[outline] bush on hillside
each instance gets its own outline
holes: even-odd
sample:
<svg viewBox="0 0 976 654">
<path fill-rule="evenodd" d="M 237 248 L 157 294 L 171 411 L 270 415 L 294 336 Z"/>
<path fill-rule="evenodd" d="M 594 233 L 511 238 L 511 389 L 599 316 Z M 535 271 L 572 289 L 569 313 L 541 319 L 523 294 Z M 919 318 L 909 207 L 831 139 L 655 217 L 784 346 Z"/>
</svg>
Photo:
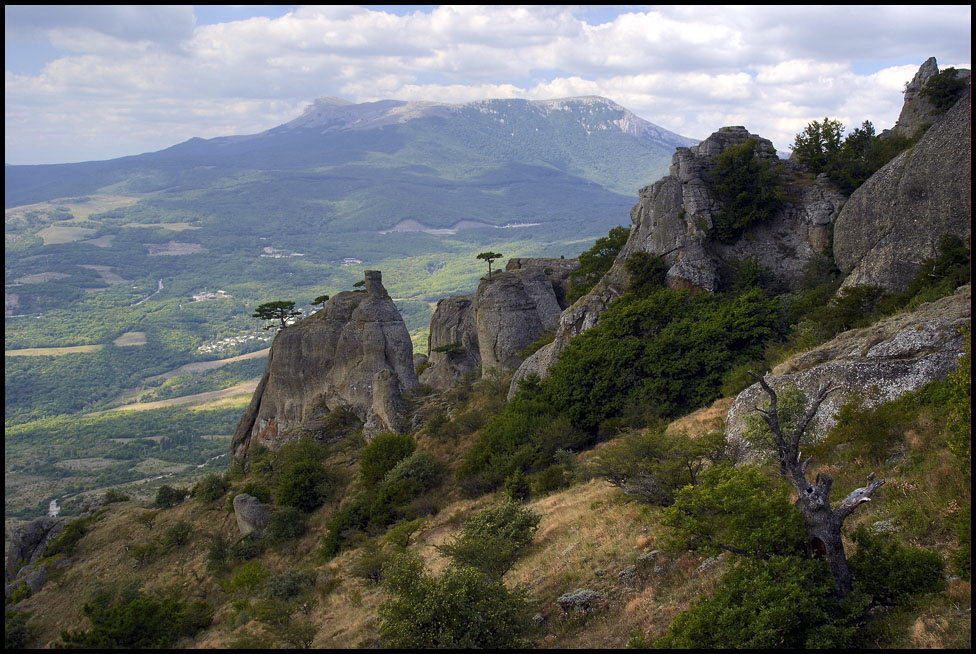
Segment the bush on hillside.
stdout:
<svg viewBox="0 0 976 654">
<path fill-rule="evenodd" d="M 269 539 L 283 541 L 298 538 L 305 534 L 307 527 L 307 518 L 300 508 L 289 506 L 284 506 L 275 510 L 270 517 L 264 533 Z"/>
<path fill-rule="evenodd" d="M 531 628 L 531 606 L 524 591 L 507 589 L 502 583 L 471 567 L 451 565 L 439 578 L 428 575 L 418 557 L 409 553 L 398 554 L 387 568 L 385 583 L 393 596 L 380 606 L 381 630 L 384 646 L 393 649 L 499 649 L 520 648 L 526 646 L 525 636 Z"/>
<path fill-rule="evenodd" d="M 842 604 L 832 597 L 833 581 L 825 561 L 805 560 L 798 557 L 774 557 L 768 561 L 744 560 L 723 577 L 715 592 L 675 618 L 664 637 L 655 643 L 657 648 L 678 649 L 800 649 L 842 648 L 850 646 L 865 605 L 862 597 L 852 593 Z"/>
<path fill-rule="evenodd" d="M 579 256 L 580 268 L 571 273 L 569 289 L 566 298 L 567 302 L 572 303 L 590 291 L 610 268 L 615 258 L 625 244 L 630 234 L 629 228 L 619 226 L 611 229 L 606 237 L 597 239 L 594 246 Z"/>
<path fill-rule="evenodd" d="M 315 510 L 334 495 L 336 483 L 335 479 L 319 461 L 305 459 L 292 463 L 284 470 L 280 479 L 276 494 L 277 503 L 283 506 L 297 508 L 307 513 Z"/>
<path fill-rule="evenodd" d="M 200 481 L 193 487 L 192 494 L 196 499 L 206 502 L 214 502 L 222 498 L 226 492 L 228 487 L 227 482 L 224 476 L 219 474 L 211 474 Z"/>
<path fill-rule="evenodd" d="M 873 533 L 861 524 L 850 536 L 858 550 L 848 559 L 856 589 L 873 597 L 874 601 L 887 604 L 900 604 L 909 600 L 913 595 L 943 591 L 946 585 L 944 565 L 938 553 L 903 545 L 889 535 Z"/>
<path fill-rule="evenodd" d="M 359 474 L 361 486 L 368 488 L 381 481 L 385 475 L 401 461 L 413 453 L 416 448 L 416 443 L 411 436 L 389 432 L 376 435 L 363 449 L 360 455 L 360 467 Z"/>
<path fill-rule="evenodd" d="M 494 578 L 500 579 L 511 567 L 531 542 L 538 527 L 540 516 L 520 503 L 509 501 L 502 504 L 483 510 L 467 520 L 453 540 L 437 549 L 452 558 L 459 565 L 473 567 Z"/>
<path fill-rule="evenodd" d="M 920 91 L 921 96 L 927 98 L 932 105 L 941 111 L 946 111 L 953 106 L 966 90 L 968 85 L 966 78 L 958 76 L 958 71 L 953 67 L 947 67 L 932 77 Z"/>
<path fill-rule="evenodd" d="M 439 459 L 425 451 L 417 451 L 401 461 L 386 474 L 377 488 L 369 509 L 369 522 L 376 527 L 387 526 L 401 516 L 400 509 L 424 493 L 440 485 L 447 470 L 446 465 Z"/>
<path fill-rule="evenodd" d="M 164 485 L 159 488 L 155 497 L 154 505 L 161 509 L 174 507 L 181 503 L 186 498 L 189 493 L 189 489 L 178 489 L 168 485 Z"/>
</svg>

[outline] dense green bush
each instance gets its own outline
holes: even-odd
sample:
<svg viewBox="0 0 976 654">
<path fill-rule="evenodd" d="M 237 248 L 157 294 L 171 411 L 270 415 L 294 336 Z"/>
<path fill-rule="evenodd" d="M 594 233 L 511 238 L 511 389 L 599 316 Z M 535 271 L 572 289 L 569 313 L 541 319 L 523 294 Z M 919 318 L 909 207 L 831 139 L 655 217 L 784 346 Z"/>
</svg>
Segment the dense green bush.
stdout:
<svg viewBox="0 0 976 654">
<path fill-rule="evenodd" d="M 947 111 L 961 97 L 968 87 L 967 79 L 959 76 L 957 70 L 952 67 L 948 67 L 931 77 L 920 91 L 920 95 L 927 98 L 932 105 L 941 111 Z"/>
<path fill-rule="evenodd" d="M 677 548 L 688 548 L 710 555 L 715 555 L 725 550 L 757 556 L 794 555 L 803 551 L 806 532 L 803 517 L 790 501 L 790 490 L 782 480 L 769 477 L 764 470 L 754 466 L 733 467 L 721 464 L 709 467 L 699 474 L 697 485 L 684 487 L 675 493 L 674 502 L 665 512 L 662 523 L 672 528 L 671 538 Z"/>
<path fill-rule="evenodd" d="M 268 504 L 272 502 L 272 494 L 270 488 L 264 484 L 257 482 L 247 482 L 240 490 L 238 494 L 249 494 L 262 502 Z"/>
<path fill-rule="evenodd" d="M 212 623 L 212 612 L 204 602 L 185 602 L 180 600 L 176 591 L 158 596 L 147 595 L 138 590 L 130 588 L 119 592 L 99 591 L 84 605 L 83 613 L 91 622 L 91 629 L 62 632 L 60 647 L 87 649 L 163 649 L 175 647 L 181 638 L 192 636 Z"/>
<path fill-rule="evenodd" d="M 571 273 L 569 289 L 566 300 L 571 303 L 588 293 L 610 268 L 615 258 L 625 244 L 630 234 L 629 228 L 619 226 L 611 229 L 606 237 L 597 239 L 594 246 L 579 256 L 580 268 Z"/>
<path fill-rule="evenodd" d="M 625 259 L 625 268 L 628 274 L 628 292 L 636 295 L 641 296 L 661 287 L 665 284 L 668 267 L 662 258 L 646 252 L 634 252 Z"/>
<path fill-rule="evenodd" d="M 741 144 L 728 147 L 714 158 L 715 166 L 709 175 L 712 194 L 722 207 L 713 219 L 712 235 L 722 243 L 733 243 L 746 228 L 753 224 L 767 220 L 782 206 L 783 196 L 777 164 L 760 159 L 756 154 L 757 140 L 749 138 Z"/>
<path fill-rule="evenodd" d="M 530 484 L 527 478 L 521 470 L 516 470 L 504 480 L 504 491 L 506 496 L 513 501 L 523 502 L 527 501 L 531 496 L 531 489 Z"/>
<path fill-rule="evenodd" d="M 842 603 L 832 598 L 833 579 L 825 562 L 794 557 L 774 557 L 767 561 L 743 560 L 723 578 L 714 594 L 675 618 L 666 635 L 655 643 L 656 647 L 673 649 L 772 649 L 841 648 L 850 646 L 857 629 L 857 622 L 864 609 L 863 599 L 855 594 Z"/>
<path fill-rule="evenodd" d="M 531 607 L 523 590 L 509 590 L 498 580 L 470 567 L 452 565 L 438 578 L 426 573 L 420 560 L 408 552 L 397 556 L 387 569 L 385 583 L 394 596 L 382 604 L 380 610 L 383 646 L 392 649 L 504 649 L 525 647 L 525 635 L 531 627 Z"/>
<path fill-rule="evenodd" d="M 180 521 L 169 527 L 163 534 L 162 539 L 162 546 L 168 550 L 173 550 L 184 546 L 189 542 L 193 528 L 189 522 L 185 521 Z"/>
<path fill-rule="evenodd" d="M 10 650 L 19 649 L 25 649 L 31 637 L 32 631 L 28 622 L 31 614 L 21 611 L 7 608 L 5 611 L 5 642 L 4 649 Z"/>
<path fill-rule="evenodd" d="M 483 510 L 467 520 L 453 540 L 438 549 L 452 558 L 459 565 L 473 567 L 494 578 L 500 579 L 511 567 L 531 542 L 538 527 L 541 516 L 518 502 L 509 501 L 502 504 Z"/>
<path fill-rule="evenodd" d="M 163 485 L 158 489 L 154 502 L 155 506 L 162 509 L 175 507 L 183 501 L 190 492 L 186 489 L 178 489 L 167 485 Z"/>
<path fill-rule="evenodd" d="M 280 478 L 276 494 L 277 503 L 283 506 L 294 507 L 306 512 L 314 511 L 332 496 L 335 491 L 336 480 L 319 461 L 304 459 L 292 463 L 285 469 Z"/>
<path fill-rule="evenodd" d="M 874 601 L 889 604 L 902 604 L 916 594 L 943 591 L 946 585 L 944 565 L 938 553 L 903 545 L 889 535 L 873 533 L 862 524 L 850 536 L 858 549 L 848 560 L 853 575 L 856 589 L 873 597 Z"/>
<path fill-rule="evenodd" d="M 227 583 L 228 590 L 248 593 L 252 593 L 267 583 L 270 578 L 270 573 L 264 565 L 256 561 L 247 561 L 241 565 Z"/>
<path fill-rule="evenodd" d="M 267 581 L 264 591 L 265 597 L 276 599 L 289 600 L 311 590 L 315 583 L 316 576 L 314 572 L 303 570 L 289 570 L 274 575 Z"/>
<path fill-rule="evenodd" d="M 537 497 L 541 497 L 567 487 L 571 481 L 567 477 L 565 469 L 561 465 L 554 464 L 533 475 L 530 479 L 530 487 L 533 495 Z"/>
<path fill-rule="evenodd" d="M 269 538 L 275 540 L 289 540 L 301 537 L 307 531 L 307 517 L 298 507 L 284 506 L 275 510 L 271 515 L 265 530 L 265 535 Z"/>
<path fill-rule="evenodd" d="M 252 535 L 249 535 L 242 538 L 229 546 L 228 553 L 228 557 L 235 561 L 244 561 L 249 560 L 261 555 L 265 548 L 265 544 L 263 540 Z"/>
<path fill-rule="evenodd" d="M 226 492 L 228 487 L 225 477 L 223 475 L 215 473 L 207 476 L 196 484 L 193 488 L 192 494 L 195 498 L 205 502 L 214 502 L 222 498 Z"/>
<path fill-rule="evenodd" d="M 382 480 L 385 475 L 401 461 L 413 453 L 416 448 L 416 443 L 411 436 L 387 432 L 376 435 L 363 449 L 360 455 L 360 467 L 359 474 L 361 484 L 365 487 L 370 487 Z"/>
<path fill-rule="evenodd" d="M 675 492 L 684 486 L 696 484 L 700 473 L 707 463 L 717 463 L 730 460 L 731 453 L 722 433 L 708 434 L 693 439 L 683 434 L 668 434 L 661 430 L 648 430 L 627 435 L 602 449 L 590 464 L 592 474 L 602 477 L 625 492 L 641 501 L 654 505 L 668 506 L 673 502 Z"/>
<path fill-rule="evenodd" d="M 383 478 L 376 490 L 369 508 L 370 524 L 377 526 L 385 526 L 395 521 L 400 515 L 399 510 L 422 494 L 440 485 L 448 468 L 441 460 L 424 451 L 416 451 L 393 467 Z"/>
</svg>

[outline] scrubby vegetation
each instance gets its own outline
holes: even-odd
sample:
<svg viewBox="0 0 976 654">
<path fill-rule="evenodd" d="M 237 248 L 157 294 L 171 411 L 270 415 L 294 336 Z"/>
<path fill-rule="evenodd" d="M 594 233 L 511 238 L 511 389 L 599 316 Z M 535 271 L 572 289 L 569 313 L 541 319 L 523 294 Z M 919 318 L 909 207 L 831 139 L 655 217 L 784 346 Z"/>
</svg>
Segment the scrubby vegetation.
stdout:
<svg viewBox="0 0 976 654">
<path fill-rule="evenodd" d="M 606 237 L 598 238 L 593 247 L 579 255 L 580 268 L 570 274 L 570 286 L 565 300 L 571 303 L 588 293 L 610 268 L 615 258 L 625 244 L 630 234 L 629 228 L 619 226 L 611 229 Z"/>
<path fill-rule="evenodd" d="M 713 195 L 722 207 L 714 217 L 711 233 L 720 242 L 732 244 L 748 226 L 767 220 L 782 204 L 784 199 L 777 163 L 763 160 L 757 156 L 756 149 L 758 142 L 754 139 L 748 139 L 743 143 L 726 148 L 714 158 L 714 167 L 709 175 L 710 187 Z"/>
</svg>

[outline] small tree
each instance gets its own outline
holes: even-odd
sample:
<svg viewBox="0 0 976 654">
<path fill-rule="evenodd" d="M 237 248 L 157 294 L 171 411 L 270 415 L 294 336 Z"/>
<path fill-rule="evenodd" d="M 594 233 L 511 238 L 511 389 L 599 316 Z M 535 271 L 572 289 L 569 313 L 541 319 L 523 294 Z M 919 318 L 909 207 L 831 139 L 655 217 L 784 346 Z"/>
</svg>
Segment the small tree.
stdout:
<svg viewBox="0 0 976 654">
<path fill-rule="evenodd" d="M 275 301 L 262 304 L 257 307 L 252 317 L 260 318 L 266 320 L 279 320 L 281 325 L 268 325 L 263 329 L 271 329 L 277 327 L 283 329 L 287 326 L 287 319 L 294 317 L 301 316 L 302 312 L 295 309 L 295 303 L 288 301 Z"/>
<path fill-rule="evenodd" d="M 799 448 L 807 429 L 821 405 L 836 387 L 824 386 L 820 388 L 812 403 L 794 426 L 785 427 L 780 418 L 777 394 L 762 376 L 752 373 L 769 398 L 769 409 L 755 408 L 769 427 L 773 440 L 780 473 L 794 488 L 797 494 L 796 506 L 800 509 L 806 525 L 808 554 L 824 556 L 834 578 L 836 594 L 842 598 L 853 590 L 853 581 L 842 539 L 843 522 L 863 503 L 869 502 L 872 495 L 886 482 L 874 479 L 873 473 L 867 477 L 868 484 L 849 493 L 836 508 L 831 508 L 830 495 L 833 479 L 829 474 L 819 473 L 812 485 L 805 476 L 812 457 L 803 459 Z"/>
<path fill-rule="evenodd" d="M 842 138 L 844 131 L 844 125 L 839 121 L 829 119 L 825 117 L 822 122 L 814 121 L 808 124 L 802 133 L 797 134 L 791 148 L 796 158 L 814 173 L 824 172 L 830 163 L 839 153 L 842 147 Z"/>
<path fill-rule="evenodd" d="M 488 276 L 490 280 L 492 273 L 491 267 L 493 261 L 502 257 L 502 254 L 490 251 L 486 251 L 479 254 L 475 257 L 478 259 L 487 261 L 488 265 Z"/>
<path fill-rule="evenodd" d="M 315 298 L 311 303 L 313 306 L 322 305 L 330 299 L 330 295 L 324 294 Z"/>
</svg>

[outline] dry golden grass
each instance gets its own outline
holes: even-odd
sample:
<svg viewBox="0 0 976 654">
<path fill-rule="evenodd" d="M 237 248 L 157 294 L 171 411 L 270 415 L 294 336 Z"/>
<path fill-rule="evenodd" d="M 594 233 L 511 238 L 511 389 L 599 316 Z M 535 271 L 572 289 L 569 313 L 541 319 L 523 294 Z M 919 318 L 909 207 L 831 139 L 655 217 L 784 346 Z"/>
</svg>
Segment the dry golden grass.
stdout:
<svg viewBox="0 0 976 654">
<path fill-rule="evenodd" d="M 724 431 L 727 414 L 735 398 L 721 398 L 716 400 L 709 406 L 695 411 L 670 423 L 666 429 L 667 433 L 683 432 L 690 436 L 695 437 L 718 431 Z"/>
</svg>

